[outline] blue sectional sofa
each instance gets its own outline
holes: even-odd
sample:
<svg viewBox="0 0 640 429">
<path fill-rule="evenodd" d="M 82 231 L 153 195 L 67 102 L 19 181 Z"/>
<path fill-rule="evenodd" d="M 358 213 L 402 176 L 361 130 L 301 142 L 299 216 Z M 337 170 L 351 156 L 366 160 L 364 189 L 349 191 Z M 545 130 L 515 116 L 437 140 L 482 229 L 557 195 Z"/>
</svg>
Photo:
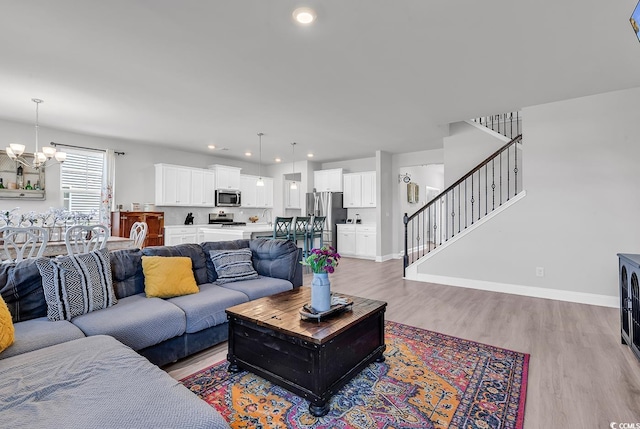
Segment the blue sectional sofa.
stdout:
<svg viewBox="0 0 640 429">
<path fill-rule="evenodd" d="M 219 414 L 152 364 L 160 366 L 200 351 L 226 340 L 229 335 L 225 309 L 231 306 L 301 286 L 302 282 L 301 252 L 291 241 L 256 239 L 154 247 L 114 251 L 110 253 L 113 288 L 118 301 L 115 305 L 83 314 L 68 321 L 50 321 L 47 317 L 47 307 L 36 259 L 0 265 L 0 291 L 12 315 L 15 329 L 15 342 L 0 354 L 0 422 L 18 422 L 22 414 L 35 410 L 35 414 L 16 427 L 122 427 L 123 422 L 129 421 L 133 427 L 172 427 L 163 423 L 164 414 L 174 412 L 176 416 L 193 415 L 196 421 L 184 420 L 182 427 L 214 428 L 227 427 Z M 142 256 L 185 256 L 191 259 L 194 277 L 199 289 L 198 293 L 166 299 L 146 297 Z M 213 250 L 234 250 L 251 249 L 251 261 L 258 274 L 257 278 L 218 285 L 216 269 L 208 253 Z M 65 401 L 71 399 L 90 404 L 106 404 L 104 408 L 74 406 L 65 419 L 58 420 L 69 406 Z M 146 420 L 135 414 L 150 406 L 163 408 Z M 145 396 L 137 389 L 124 388 L 132 381 L 149 388 Z M 49 400 L 42 404 L 36 391 L 48 392 Z M 105 420 L 109 410 L 119 418 L 110 424 Z M 98 387 L 104 383 L 113 383 L 106 390 Z M 158 389 L 163 389 L 161 401 L 157 400 Z M 15 384 L 16 379 L 34 381 Z M 95 420 L 91 418 L 91 413 L 99 413 Z M 88 369 L 82 375 L 82 365 Z"/>
</svg>

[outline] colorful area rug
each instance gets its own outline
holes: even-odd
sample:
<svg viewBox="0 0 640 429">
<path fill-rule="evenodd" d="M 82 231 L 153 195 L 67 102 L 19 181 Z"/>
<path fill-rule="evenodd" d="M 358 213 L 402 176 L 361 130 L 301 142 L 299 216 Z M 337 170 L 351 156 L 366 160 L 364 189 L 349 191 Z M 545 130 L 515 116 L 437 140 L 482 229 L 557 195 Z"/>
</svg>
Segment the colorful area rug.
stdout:
<svg viewBox="0 0 640 429">
<path fill-rule="evenodd" d="M 307 401 L 245 370 L 235 374 L 227 372 L 227 362 L 222 362 L 185 378 L 180 382 L 220 412 L 233 428 L 315 428 L 319 429 L 348 428 L 366 429 L 375 428 L 466 428 L 488 428 L 517 429 L 523 427 L 529 355 L 457 338 L 397 323 L 387 321 L 385 329 L 386 361 L 370 365 L 330 399 L 330 412 L 321 418 L 309 414 Z"/>
</svg>

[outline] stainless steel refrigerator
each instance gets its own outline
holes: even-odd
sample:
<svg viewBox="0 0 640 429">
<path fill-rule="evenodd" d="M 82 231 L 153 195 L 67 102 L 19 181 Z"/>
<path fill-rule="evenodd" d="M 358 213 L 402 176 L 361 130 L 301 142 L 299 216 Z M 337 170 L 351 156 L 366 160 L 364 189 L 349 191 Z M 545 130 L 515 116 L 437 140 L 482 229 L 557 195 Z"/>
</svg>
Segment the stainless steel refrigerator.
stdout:
<svg viewBox="0 0 640 429">
<path fill-rule="evenodd" d="M 337 229 L 336 224 L 346 223 L 347 215 L 347 209 L 343 207 L 343 192 L 315 192 L 306 194 L 306 216 L 326 216 L 323 238 L 324 245 L 330 245 L 337 249 Z"/>
</svg>

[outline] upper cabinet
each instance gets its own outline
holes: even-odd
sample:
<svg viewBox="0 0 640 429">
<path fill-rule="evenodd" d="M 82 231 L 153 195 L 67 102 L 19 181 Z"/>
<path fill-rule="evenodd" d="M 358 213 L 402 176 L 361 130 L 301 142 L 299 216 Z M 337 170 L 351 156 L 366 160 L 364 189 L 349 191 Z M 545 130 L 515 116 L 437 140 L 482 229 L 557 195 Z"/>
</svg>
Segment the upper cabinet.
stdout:
<svg viewBox="0 0 640 429">
<path fill-rule="evenodd" d="M 159 206 L 186 206 L 215 207 L 215 173 L 211 170 L 193 168 L 166 164 L 155 164 L 155 204 Z"/>
<path fill-rule="evenodd" d="M 296 189 L 290 189 L 291 181 L 284 181 L 284 203 L 285 209 L 302 209 L 302 199 L 301 194 L 302 184 L 298 183 Z"/>
<path fill-rule="evenodd" d="M 377 187 L 376 180 L 377 176 L 375 171 L 361 172 L 361 176 L 362 188 L 361 187 L 362 197 L 361 201 L 362 203 L 362 207 L 376 207 L 377 203 Z"/>
<path fill-rule="evenodd" d="M 226 189 L 239 190 L 241 186 L 240 174 L 241 168 L 234 167 L 215 164 L 208 167 L 215 172 L 216 189 Z"/>
<path fill-rule="evenodd" d="M 155 179 L 156 183 L 155 188 L 155 204 L 163 206 L 187 206 L 191 204 L 191 171 L 188 167 L 184 167 L 164 164 L 155 164 Z"/>
<path fill-rule="evenodd" d="M 215 172 L 203 169 L 191 169 L 191 205 L 196 206 L 211 207 L 215 207 L 215 191 L 216 187 L 215 182 Z"/>
<path fill-rule="evenodd" d="M 344 174 L 344 196 L 343 194 L 344 207 L 348 208 L 369 207 L 376 207 L 376 174 L 374 170 L 369 172 L 354 173 Z"/>
<path fill-rule="evenodd" d="M 257 186 L 258 176 L 244 175 L 240 175 L 240 190 L 242 194 L 242 207 L 273 208 L 273 179 L 271 178 L 263 177 L 264 186 Z"/>
<path fill-rule="evenodd" d="M 343 169 L 329 169 L 327 170 L 322 170 L 314 171 L 314 187 L 317 192 L 323 192 L 327 191 L 332 192 L 343 192 Z"/>
</svg>

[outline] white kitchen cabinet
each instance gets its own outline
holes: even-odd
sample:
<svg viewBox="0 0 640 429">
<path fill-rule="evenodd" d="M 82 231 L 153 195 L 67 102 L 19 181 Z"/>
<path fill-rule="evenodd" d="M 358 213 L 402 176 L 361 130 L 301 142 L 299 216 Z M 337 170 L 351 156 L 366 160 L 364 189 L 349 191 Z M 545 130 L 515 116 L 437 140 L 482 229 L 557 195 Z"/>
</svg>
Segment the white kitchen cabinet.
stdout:
<svg viewBox="0 0 640 429">
<path fill-rule="evenodd" d="M 366 258 L 375 259 L 376 255 L 376 228 L 371 226 L 366 226 L 356 225 L 355 240 L 356 256 Z"/>
<path fill-rule="evenodd" d="M 362 197 L 361 201 L 362 203 L 362 207 L 376 207 L 377 203 L 377 184 L 376 182 L 377 176 L 375 171 L 370 171 L 361 173 L 362 180 Z"/>
<path fill-rule="evenodd" d="M 355 225 L 339 224 L 337 227 L 337 249 L 338 253 L 342 256 L 356 256 L 356 238 Z"/>
<path fill-rule="evenodd" d="M 343 178 L 344 188 L 344 207 L 348 208 L 367 207 L 376 207 L 376 193 L 377 189 L 376 184 L 376 174 L 374 170 L 369 172 L 354 173 L 344 174 Z"/>
<path fill-rule="evenodd" d="M 242 194 L 242 207 L 248 207 L 269 208 L 273 207 L 273 179 L 271 178 L 263 177 L 264 186 L 261 187 L 256 184 L 259 176 L 241 175 L 240 182 L 240 190 Z"/>
<path fill-rule="evenodd" d="M 344 184 L 343 189 L 343 207 L 347 208 L 351 208 L 362 207 L 362 178 L 361 174 L 357 173 L 353 173 L 349 174 L 343 174 L 343 181 Z"/>
<path fill-rule="evenodd" d="M 302 183 L 298 182 L 296 189 L 291 189 L 290 186 L 291 182 L 284 180 L 285 188 L 284 193 L 285 199 L 285 209 L 301 209 L 301 193 Z"/>
<path fill-rule="evenodd" d="M 240 178 L 241 203 L 242 207 L 257 207 L 257 188 L 256 184 L 257 178 L 253 176 L 241 175 Z"/>
<path fill-rule="evenodd" d="M 169 246 L 174 245 L 190 243 L 199 243 L 197 231 L 198 228 L 195 226 L 187 226 L 183 227 L 165 227 L 164 240 L 165 238 L 165 246 Z"/>
<path fill-rule="evenodd" d="M 343 192 L 343 169 L 329 169 L 327 170 L 322 170 L 314 171 L 314 188 L 319 192 L 323 192 L 327 191 L 332 192 Z"/>
<path fill-rule="evenodd" d="M 338 252 L 342 255 L 346 256 L 370 259 L 375 259 L 376 255 L 376 242 L 377 236 L 376 227 L 372 225 L 346 224 L 337 225 Z"/>
<path fill-rule="evenodd" d="M 192 206 L 215 207 L 215 174 L 213 171 L 202 169 L 191 169 L 191 197 L 190 201 Z"/>
<path fill-rule="evenodd" d="M 208 167 L 215 172 L 215 177 L 216 189 L 225 189 L 240 190 L 240 174 L 241 168 L 234 167 L 221 165 L 216 164 Z"/>
<path fill-rule="evenodd" d="M 179 206 L 190 205 L 191 187 L 191 170 L 187 167 L 164 164 L 155 164 L 155 204 L 162 206 Z"/>
<path fill-rule="evenodd" d="M 264 185 L 263 187 L 257 187 L 256 196 L 256 201 L 257 207 L 266 208 L 273 208 L 273 179 L 271 178 L 263 177 Z"/>
</svg>

